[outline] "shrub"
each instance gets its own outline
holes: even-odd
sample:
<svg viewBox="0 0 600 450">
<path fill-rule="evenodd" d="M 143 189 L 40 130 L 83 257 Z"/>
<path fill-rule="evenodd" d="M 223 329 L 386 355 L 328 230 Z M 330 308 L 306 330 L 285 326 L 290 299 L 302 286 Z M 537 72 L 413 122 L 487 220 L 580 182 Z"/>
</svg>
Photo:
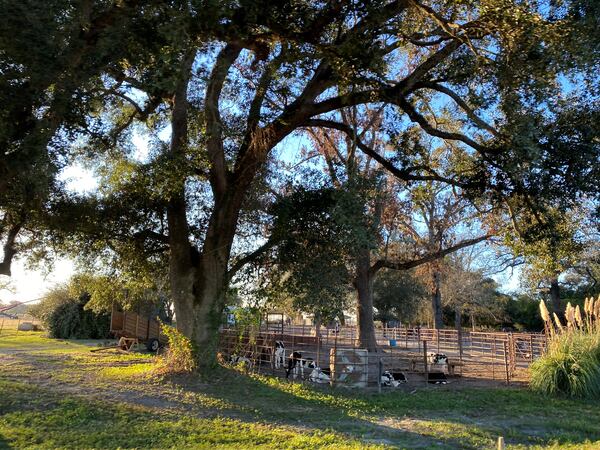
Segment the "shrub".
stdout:
<svg viewBox="0 0 600 450">
<path fill-rule="evenodd" d="M 540 311 L 545 324 L 546 331 L 549 335 L 548 349 L 544 355 L 532 364 L 530 385 L 533 390 L 547 394 L 564 395 L 569 397 L 600 398 L 600 296 L 598 300 L 586 299 L 583 311 L 578 306 L 574 308 L 568 303 L 565 313 L 566 325 L 562 322 L 556 314 L 550 315 L 544 303 L 540 302 Z"/>
<path fill-rule="evenodd" d="M 31 314 L 41 320 L 48 331 L 50 337 L 64 339 L 93 339 L 108 338 L 110 334 L 110 315 L 105 313 L 96 313 L 84 308 L 90 298 L 86 293 L 75 299 L 66 287 L 59 287 L 48 293 L 39 304 L 31 308 Z"/>
<path fill-rule="evenodd" d="M 180 373 L 191 372 L 196 369 L 197 365 L 196 351 L 191 341 L 174 327 L 165 324 L 161 324 L 161 330 L 168 340 L 168 347 L 165 353 L 159 359 L 157 370 L 162 373 Z"/>
</svg>

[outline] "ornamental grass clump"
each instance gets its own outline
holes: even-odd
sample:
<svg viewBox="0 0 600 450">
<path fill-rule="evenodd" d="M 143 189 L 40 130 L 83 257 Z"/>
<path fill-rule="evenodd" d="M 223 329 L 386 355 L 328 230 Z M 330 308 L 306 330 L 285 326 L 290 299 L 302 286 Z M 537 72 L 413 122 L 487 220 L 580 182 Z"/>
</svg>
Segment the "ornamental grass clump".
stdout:
<svg viewBox="0 0 600 450">
<path fill-rule="evenodd" d="M 550 315 L 544 303 L 540 301 L 540 310 L 549 339 L 547 351 L 543 356 L 532 364 L 530 385 L 533 390 L 546 394 L 585 398 L 600 398 L 600 297 L 595 300 L 591 298 L 585 300 L 583 312 L 579 306 L 574 307 L 569 303 L 566 308 L 564 317 L 567 323 L 562 323 L 556 314 Z"/>
</svg>

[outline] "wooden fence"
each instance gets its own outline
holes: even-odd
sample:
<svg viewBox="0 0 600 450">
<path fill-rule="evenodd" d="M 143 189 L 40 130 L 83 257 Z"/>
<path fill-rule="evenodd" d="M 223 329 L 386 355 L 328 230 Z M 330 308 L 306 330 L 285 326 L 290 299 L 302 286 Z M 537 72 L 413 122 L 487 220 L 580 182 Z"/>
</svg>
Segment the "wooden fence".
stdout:
<svg viewBox="0 0 600 450">
<path fill-rule="evenodd" d="M 364 350 L 356 346 L 356 327 L 343 327 L 337 330 L 322 328 L 320 337 L 316 338 L 314 326 L 271 324 L 255 331 L 253 338 L 232 328 L 221 330 L 220 348 L 226 359 L 233 355 L 242 356 L 252 361 L 252 370 L 282 376 L 284 372 L 275 369 L 273 361 L 273 345 L 276 340 L 284 341 L 287 357 L 294 351 L 300 351 L 304 358 L 313 359 L 318 367 L 326 367 L 331 372 L 339 371 L 337 357 L 343 353 L 361 361 L 359 365 L 363 365 L 368 373 L 363 381 L 378 384 L 380 370 L 407 373 L 427 377 L 428 365 L 426 361 L 428 353 L 441 353 L 448 357 L 450 374 L 471 378 L 489 379 L 508 382 L 528 380 L 528 366 L 545 351 L 547 343 L 546 336 L 541 333 L 477 332 L 465 330 L 438 330 L 418 327 L 404 328 L 379 328 L 375 331 L 380 352 L 369 354 L 365 357 L 360 356 Z M 347 358 L 339 364 L 348 366 Z"/>
</svg>

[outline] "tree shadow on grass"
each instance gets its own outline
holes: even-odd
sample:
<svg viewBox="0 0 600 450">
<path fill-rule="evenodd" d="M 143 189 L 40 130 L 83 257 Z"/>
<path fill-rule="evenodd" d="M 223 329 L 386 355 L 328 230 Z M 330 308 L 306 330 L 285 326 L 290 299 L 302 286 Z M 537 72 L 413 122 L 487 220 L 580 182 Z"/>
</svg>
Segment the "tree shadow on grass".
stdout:
<svg viewBox="0 0 600 450">
<path fill-rule="evenodd" d="M 426 447 L 435 446 L 442 449 L 445 440 L 427 436 L 404 429 L 400 429 L 376 423 L 364 417 L 370 406 L 362 399 L 353 397 L 351 392 L 342 394 L 325 386 L 312 386 L 298 382 L 282 382 L 266 377 L 249 377 L 229 368 L 222 368 L 218 376 L 209 380 L 191 376 L 169 378 L 170 382 L 180 391 L 213 398 L 228 406 L 221 410 L 223 414 L 233 413 L 236 418 L 250 422 L 259 421 L 265 423 L 294 427 L 309 430 L 325 430 L 343 434 L 366 443 L 379 443 L 397 447 Z"/>
<path fill-rule="evenodd" d="M 316 429 L 328 429 L 360 439 L 404 446 L 437 445 L 444 444 L 456 448 L 477 448 L 493 446 L 498 436 L 504 436 L 508 443 L 527 445 L 580 444 L 600 440 L 600 411 L 595 410 L 593 402 L 548 399 L 523 389 L 482 388 L 466 389 L 436 388 L 422 389 L 414 394 L 397 390 L 378 394 L 305 383 L 287 383 L 267 377 L 251 377 L 223 367 L 217 376 L 205 383 L 191 377 L 172 378 L 171 382 L 184 391 L 202 393 L 234 406 L 251 419 Z"/>
</svg>

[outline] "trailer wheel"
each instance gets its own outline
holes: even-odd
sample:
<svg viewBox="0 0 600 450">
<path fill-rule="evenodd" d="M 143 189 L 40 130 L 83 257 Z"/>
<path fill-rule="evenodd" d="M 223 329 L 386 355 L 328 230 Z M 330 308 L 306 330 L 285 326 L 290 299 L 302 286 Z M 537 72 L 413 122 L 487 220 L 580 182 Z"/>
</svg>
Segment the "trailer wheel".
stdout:
<svg viewBox="0 0 600 450">
<path fill-rule="evenodd" d="M 148 351 L 155 352 L 157 352 L 160 347 L 160 343 L 158 339 L 154 338 L 155 339 L 150 339 L 147 343 L 147 347 Z"/>
</svg>

